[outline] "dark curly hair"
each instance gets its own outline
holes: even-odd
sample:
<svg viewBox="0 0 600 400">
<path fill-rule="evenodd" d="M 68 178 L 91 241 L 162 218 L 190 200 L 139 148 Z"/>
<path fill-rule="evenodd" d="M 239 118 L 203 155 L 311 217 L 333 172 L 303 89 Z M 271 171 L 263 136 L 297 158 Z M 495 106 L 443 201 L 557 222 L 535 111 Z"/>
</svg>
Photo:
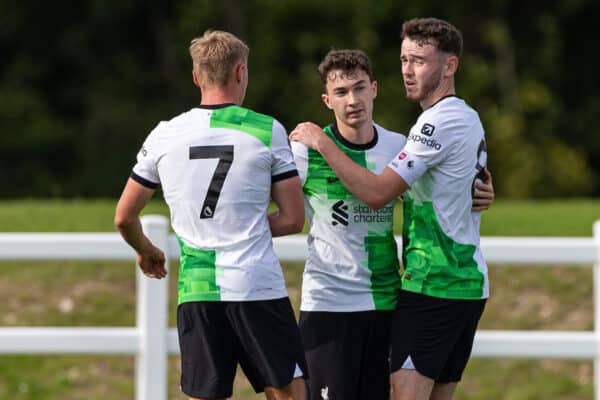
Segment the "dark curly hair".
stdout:
<svg viewBox="0 0 600 400">
<path fill-rule="evenodd" d="M 318 69 L 322 83 L 326 85 L 328 77 L 331 71 L 337 70 L 341 70 L 343 73 L 350 74 L 358 70 L 364 71 L 372 82 L 373 78 L 373 75 L 370 61 L 367 55 L 361 50 L 350 49 L 344 49 L 342 50 L 330 50 L 318 67 Z"/>
<path fill-rule="evenodd" d="M 402 28 L 401 40 L 407 38 L 421 45 L 426 44 L 430 44 L 436 47 L 443 52 L 450 53 L 460 57 L 463 49 L 463 42 L 462 33 L 453 25 L 446 21 L 435 18 L 415 18 L 403 23 Z"/>
</svg>

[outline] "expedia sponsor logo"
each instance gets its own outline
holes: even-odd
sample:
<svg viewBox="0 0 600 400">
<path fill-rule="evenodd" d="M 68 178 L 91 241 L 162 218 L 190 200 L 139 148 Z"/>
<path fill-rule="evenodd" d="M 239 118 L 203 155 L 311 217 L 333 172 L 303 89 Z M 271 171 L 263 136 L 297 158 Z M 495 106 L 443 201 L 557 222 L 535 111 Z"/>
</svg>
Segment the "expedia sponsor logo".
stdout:
<svg viewBox="0 0 600 400">
<path fill-rule="evenodd" d="M 433 133 L 435 129 L 435 126 L 427 123 L 426 123 L 422 126 L 421 130 L 421 134 L 428 136 L 432 136 Z"/>
<path fill-rule="evenodd" d="M 421 143 L 436 150 L 440 150 L 442 148 L 442 144 L 438 143 L 435 139 L 429 139 L 425 137 L 418 135 L 412 134 L 408 136 L 407 140 L 416 142 L 417 143 Z"/>
<path fill-rule="evenodd" d="M 341 224 L 347 227 L 348 223 L 348 218 L 349 216 L 347 212 L 348 207 L 342 199 L 337 202 L 333 204 L 331 217 L 333 218 L 332 225 L 335 225 Z"/>
</svg>

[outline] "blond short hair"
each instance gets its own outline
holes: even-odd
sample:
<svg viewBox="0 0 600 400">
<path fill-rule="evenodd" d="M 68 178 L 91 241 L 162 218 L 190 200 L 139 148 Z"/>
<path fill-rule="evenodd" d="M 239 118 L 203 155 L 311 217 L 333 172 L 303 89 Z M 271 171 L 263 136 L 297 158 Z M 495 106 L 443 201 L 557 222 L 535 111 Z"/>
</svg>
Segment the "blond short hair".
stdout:
<svg viewBox="0 0 600 400">
<path fill-rule="evenodd" d="M 240 62 L 246 63 L 248 58 L 249 48 L 245 43 L 234 35 L 228 32 L 215 30 L 215 31 L 208 30 L 200 37 L 194 38 L 191 42 L 189 49 L 193 64 L 193 69 L 199 80 L 201 86 L 213 86 L 224 87 L 230 77 L 230 74 L 235 65 Z"/>
</svg>

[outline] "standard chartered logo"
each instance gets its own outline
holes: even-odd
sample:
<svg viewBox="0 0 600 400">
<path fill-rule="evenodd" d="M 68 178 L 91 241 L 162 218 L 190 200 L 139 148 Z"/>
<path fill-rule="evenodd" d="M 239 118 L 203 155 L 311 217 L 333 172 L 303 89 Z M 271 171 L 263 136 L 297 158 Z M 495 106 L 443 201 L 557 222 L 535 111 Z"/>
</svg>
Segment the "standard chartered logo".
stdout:
<svg viewBox="0 0 600 400">
<path fill-rule="evenodd" d="M 353 215 L 352 220 L 356 223 L 391 223 L 393 218 L 393 206 L 387 206 L 377 211 L 373 210 L 367 206 L 363 204 L 358 204 L 353 207 Z"/>
<path fill-rule="evenodd" d="M 338 225 L 338 223 L 347 226 L 348 224 L 348 212 L 347 214 L 348 207 L 342 199 L 333 204 L 331 217 L 333 218 L 332 225 Z"/>
<path fill-rule="evenodd" d="M 335 226 L 339 224 L 346 226 L 349 224 L 349 220 L 355 223 L 391 223 L 393 219 L 393 205 L 387 206 L 377 211 L 373 210 L 364 204 L 360 203 L 353 206 L 350 214 L 348 205 L 342 199 L 333 204 L 331 214 L 332 220 L 331 224 Z"/>
</svg>

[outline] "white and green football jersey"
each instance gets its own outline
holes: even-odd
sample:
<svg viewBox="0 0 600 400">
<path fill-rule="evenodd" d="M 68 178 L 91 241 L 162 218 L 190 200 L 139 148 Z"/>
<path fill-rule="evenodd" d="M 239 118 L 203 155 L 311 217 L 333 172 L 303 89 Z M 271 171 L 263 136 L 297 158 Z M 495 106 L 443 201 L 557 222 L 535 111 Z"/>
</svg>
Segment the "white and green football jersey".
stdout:
<svg viewBox="0 0 600 400">
<path fill-rule="evenodd" d="M 398 173 L 411 187 L 404 195 L 403 257 L 405 269 L 402 279 L 402 289 L 436 297 L 454 299 L 481 299 L 489 296 L 487 267 L 480 246 L 480 213 L 472 211 L 473 186 L 486 164 L 487 155 L 484 131 L 477 112 L 456 96 L 449 96 L 442 99 L 421 114 L 409 134 L 405 148 L 388 166 Z"/>
<path fill-rule="evenodd" d="M 170 210 L 172 226 L 181 244 L 181 258 L 178 287 L 178 303 L 198 301 L 244 301 L 272 299 L 286 297 L 287 293 L 280 265 L 272 246 L 272 238 L 267 217 L 272 182 L 298 175 L 284 127 L 271 117 L 235 105 L 199 106 L 159 125 L 150 133 L 137 157 L 137 163 L 133 169 L 132 178 L 149 187 L 162 186 L 163 195 Z"/>
<path fill-rule="evenodd" d="M 303 185 L 306 213 L 310 228 L 308 239 L 308 255 L 303 276 L 301 303 L 301 311 L 312 311 L 352 312 L 374 310 L 393 310 L 400 287 L 399 262 L 396 243 L 393 234 L 393 212 L 396 201 L 392 201 L 379 211 L 374 211 L 352 194 L 337 177 L 320 154 L 298 142 L 292 142 L 292 149 Z M 335 126 L 327 126 L 324 130 L 349 157 L 359 164 L 379 175 L 404 146 L 406 140 L 404 136 L 374 125 L 374 138 L 370 143 L 359 145 L 348 142 L 340 135 Z"/>
</svg>

